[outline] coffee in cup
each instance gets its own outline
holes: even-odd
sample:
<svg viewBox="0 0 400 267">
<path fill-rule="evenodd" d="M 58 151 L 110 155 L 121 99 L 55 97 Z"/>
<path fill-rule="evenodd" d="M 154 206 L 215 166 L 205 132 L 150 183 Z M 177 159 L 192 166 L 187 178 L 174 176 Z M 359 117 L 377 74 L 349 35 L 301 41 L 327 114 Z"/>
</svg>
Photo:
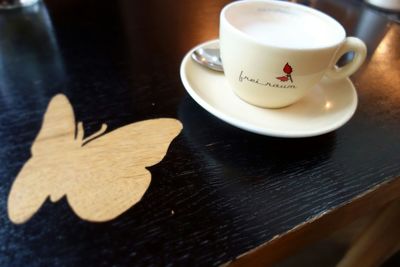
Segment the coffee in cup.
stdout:
<svg viewBox="0 0 400 267">
<path fill-rule="evenodd" d="M 354 73 L 361 66 L 366 56 L 366 46 L 360 39 L 353 37 L 347 37 L 344 29 L 336 20 L 321 12 L 305 6 L 288 2 L 269 0 L 248 0 L 231 3 L 224 7 L 220 16 L 220 44 L 221 56 L 227 81 L 237 95 L 246 102 L 257 106 L 269 108 L 278 108 L 287 106 L 296 102 L 304 96 L 325 76 L 334 79 L 343 79 Z M 335 64 L 343 54 L 354 51 L 354 59 L 339 69 Z"/>
</svg>

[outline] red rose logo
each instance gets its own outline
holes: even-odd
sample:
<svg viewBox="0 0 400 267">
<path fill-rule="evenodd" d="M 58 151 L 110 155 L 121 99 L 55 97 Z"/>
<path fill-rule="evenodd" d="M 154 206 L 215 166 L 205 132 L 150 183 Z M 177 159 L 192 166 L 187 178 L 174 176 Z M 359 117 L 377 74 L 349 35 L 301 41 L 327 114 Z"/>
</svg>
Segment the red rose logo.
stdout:
<svg viewBox="0 0 400 267">
<path fill-rule="evenodd" d="M 287 63 L 286 63 L 283 69 L 283 71 L 287 74 L 291 74 L 292 72 L 292 67 Z"/>
<path fill-rule="evenodd" d="M 284 76 L 280 77 L 275 77 L 281 81 L 286 82 L 284 81 L 288 81 L 288 77 L 287 76 Z"/>
<path fill-rule="evenodd" d="M 293 70 L 291 66 L 287 63 L 286 63 L 283 69 L 284 73 L 286 73 L 286 75 L 285 76 L 275 77 L 279 80 L 283 82 L 285 82 L 289 80 L 293 83 L 293 81 L 291 75 L 291 74 Z"/>
</svg>

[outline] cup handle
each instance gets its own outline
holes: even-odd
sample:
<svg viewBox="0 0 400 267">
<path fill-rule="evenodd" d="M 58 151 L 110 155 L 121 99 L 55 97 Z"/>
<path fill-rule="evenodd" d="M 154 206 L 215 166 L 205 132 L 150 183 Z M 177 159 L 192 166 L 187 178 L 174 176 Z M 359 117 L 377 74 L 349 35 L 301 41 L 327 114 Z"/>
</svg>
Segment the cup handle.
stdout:
<svg viewBox="0 0 400 267">
<path fill-rule="evenodd" d="M 353 74 L 361 66 L 365 59 L 367 54 L 367 49 L 365 43 L 361 40 L 357 38 L 353 37 L 347 37 L 346 39 L 336 54 L 335 58 L 334 63 L 330 69 L 324 74 L 333 79 L 342 79 L 347 77 Z M 355 52 L 352 60 L 348 63 L 342 67 L 336 67 L 336 63 L 340 58 L 342 56 L 346 53 L 351 51 Z"/>
</svg>

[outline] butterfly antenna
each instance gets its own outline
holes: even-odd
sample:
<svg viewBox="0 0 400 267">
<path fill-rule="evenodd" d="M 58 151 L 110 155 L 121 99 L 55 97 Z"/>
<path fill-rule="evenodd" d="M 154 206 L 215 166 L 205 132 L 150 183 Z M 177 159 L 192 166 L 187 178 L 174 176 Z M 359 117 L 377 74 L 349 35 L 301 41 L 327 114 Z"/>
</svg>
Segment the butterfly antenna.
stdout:
<svg viewBox="0 0 400 267">
<path fill-rule="evenodd" d="M 83 140 L 84 133 L 83 124 L 82 122 L 78 122 L 77 128 L 77 132 L 76 137 L 75 139 L 79 141 Z"/>
<path fill-rule="evenodd" d="M 82 143 L 86 143 L 90 141 L 104 133 L 107 129 L 107 125 L 103 123 L 100 129 L 100 130 L 88 137 L 84 139 L 83 139 Z M 79 128 L 78 129 L 79 131 Z"/>
</svg>

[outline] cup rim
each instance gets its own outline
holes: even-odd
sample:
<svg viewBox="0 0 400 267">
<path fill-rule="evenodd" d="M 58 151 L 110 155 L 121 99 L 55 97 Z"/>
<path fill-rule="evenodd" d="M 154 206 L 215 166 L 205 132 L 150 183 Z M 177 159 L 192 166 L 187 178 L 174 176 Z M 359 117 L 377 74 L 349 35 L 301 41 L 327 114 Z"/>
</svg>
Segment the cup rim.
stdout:
<svg viewBox="0 0 400 267">
<path fill-rule="evenodd" d="M 260 45 L 274 48 L 298 51 L 302 50 L 302 51 L 306 50 L 310 51 L 314 50 L 327 49 L 335 47 L 344 42 L 346 38 L 346 32 L 343 26 L 336 20 L 330 16 L 320 11 L 313 8 L 296 3 L 290 2 L 281 1 L 273 0 L 243 0 L 241 1 L 233 2 L 227 5 L 221 10 L 220 17 L 220 22 L 222 26 L 222 21 L 225 21 L 226 26 L 235 33 L 249 41 L 254 42 Z M 237 28 L 227 19 L 226 14 L 227 11 L 234 6 L 245 5 L 252 4 L 253 3 L 266 3 L 281 7 L 290 6 L 309 12 L 323 19 L 328 21 L 339 29 L 341 36 L 340 41 L 332 42 L 332 44 L 318 46 L 318 47 L 305 47 L 300 48 L 292 47 L 288 47 L 265 43 L 248 34 L 245 33 Z"/>
</svg>

